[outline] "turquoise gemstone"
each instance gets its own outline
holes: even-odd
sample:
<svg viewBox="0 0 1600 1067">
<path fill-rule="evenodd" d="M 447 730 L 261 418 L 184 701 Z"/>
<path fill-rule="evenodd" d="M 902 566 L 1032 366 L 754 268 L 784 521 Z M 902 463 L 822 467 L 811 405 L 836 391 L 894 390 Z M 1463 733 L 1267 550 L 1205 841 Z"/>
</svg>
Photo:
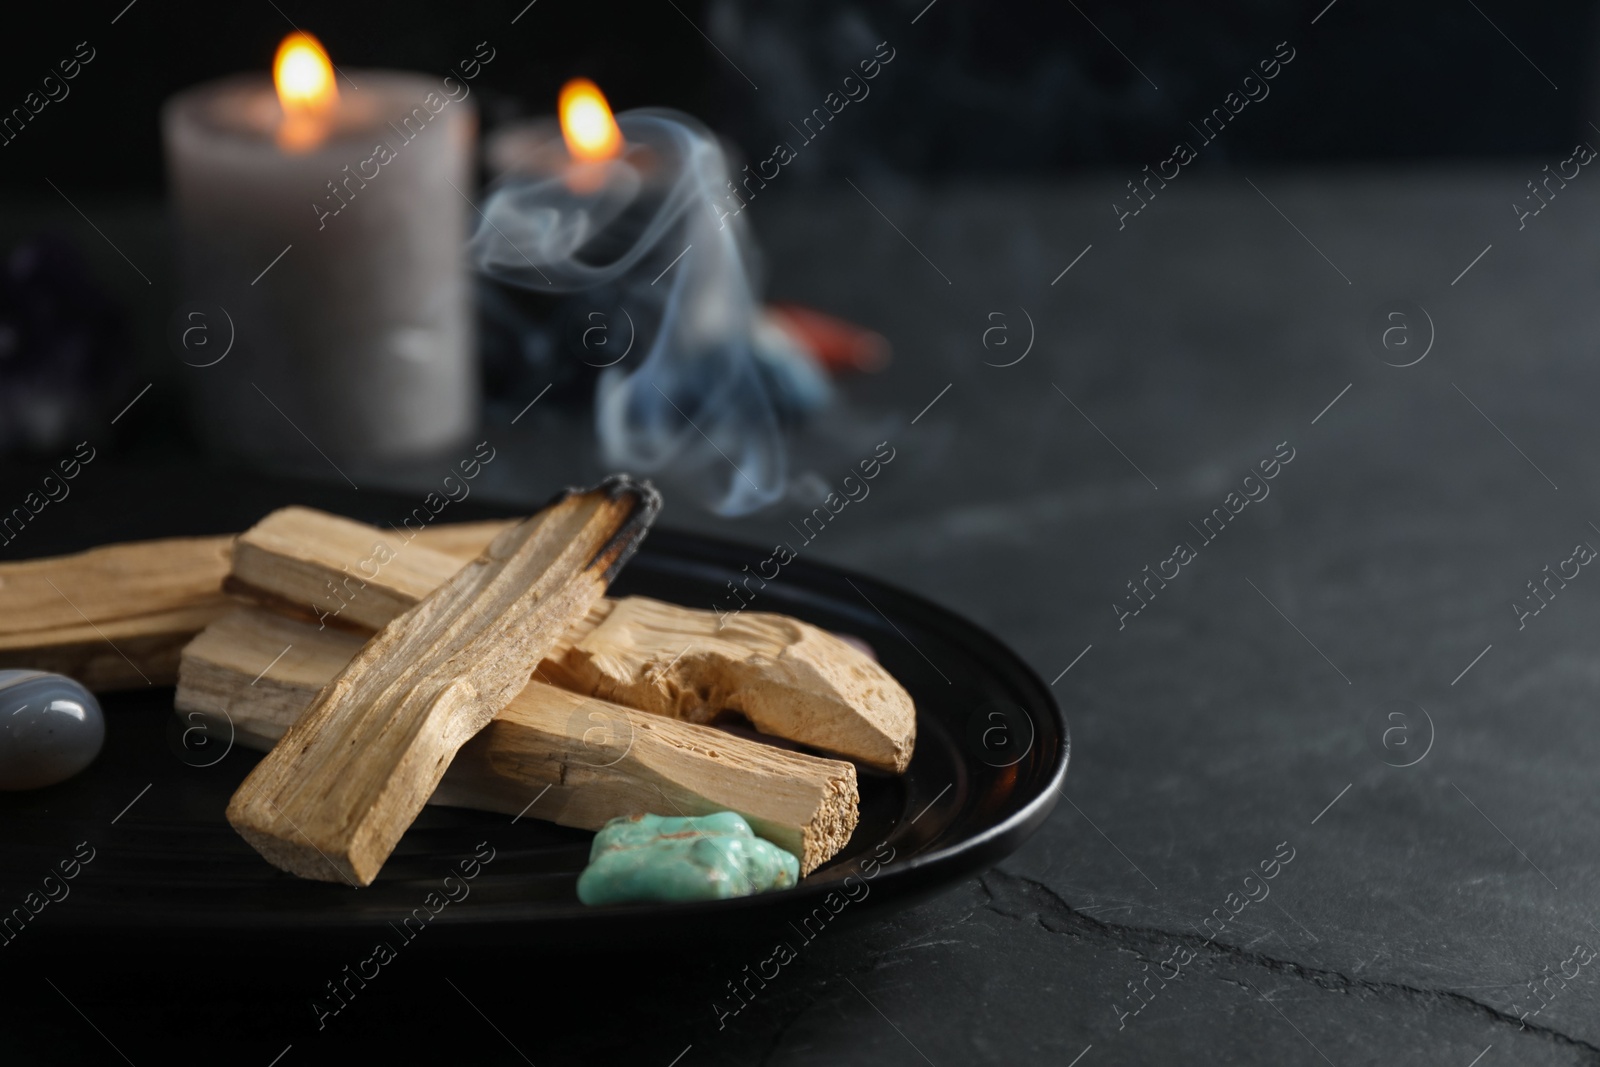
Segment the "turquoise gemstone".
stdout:
<svg viewBox="0 0 1600 1067">
<path fill-rule="evenodd" d="M 577 882 L 578 899 L 589 905 L 655 901 L 684 901 L 732 898 L 796 885 L 800 874 L 797 857 L 754 834 L 746 821 L 735 812 L 722 812 L 700 817 L 667 817 L 648 814 L 611 819 L 594 837 L 589 863 Z"/>
<path fill-rule="evenodd" d="M 77 681 L 60 675 L 28 670 L 0 670 L 0 790 L 28 790 L 59 783 L 79 773 L 97 757 L 104 739 L 104 718 L 95 697 Z"/>
</svg>

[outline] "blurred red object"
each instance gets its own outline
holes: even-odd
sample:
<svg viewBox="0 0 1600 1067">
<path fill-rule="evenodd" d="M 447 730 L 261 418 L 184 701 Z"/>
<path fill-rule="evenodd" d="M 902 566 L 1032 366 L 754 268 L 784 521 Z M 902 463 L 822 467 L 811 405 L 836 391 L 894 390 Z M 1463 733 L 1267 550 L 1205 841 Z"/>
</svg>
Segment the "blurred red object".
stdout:
<svg viewBox="0 0 1600 1067">
<path fill-rule="evenodd" d="M 876 372 L 883 370 L 891 360 L 891 345 L 883 335 L 821 312 L 791 303 L 776 303 L 767 306 L 768 317 L 800 346 L 813 355 L 834 376 L 847 371 Z"/>
</svg>

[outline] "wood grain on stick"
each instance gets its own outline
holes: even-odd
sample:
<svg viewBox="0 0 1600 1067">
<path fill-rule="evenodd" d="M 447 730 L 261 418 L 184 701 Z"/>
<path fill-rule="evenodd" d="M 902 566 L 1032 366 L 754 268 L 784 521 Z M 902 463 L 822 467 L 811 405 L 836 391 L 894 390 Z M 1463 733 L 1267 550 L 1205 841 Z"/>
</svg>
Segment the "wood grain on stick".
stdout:
<svg viewBox="0 0 1600 1067">
<path fill-rule="evenodd" d="M 228 538 L 184 538 L 105 546 L 70 555 L 0 564 L 0 667 L 45 670 L 70 675 L 96 691 L 170 684 L 183 644 L 226 607 L 219 585 L 228 565 Z"/>
<path fill-rule="evenodd" d="M 787 751 L 708 727 L 667 719 L 576 694 L 534 681 L 458 752 L 428 803 L 488 810 L 595 831 L 611 818 L 642 813 L 701 815 L 733 810 L 746 818 L 756 833 L 795 854 L 808 874 L 845 845 L 858 820 L 856 772 L 851 763 Z M 214 736 L 252 748 L 268 750 L 310 706 L 321 689 L 362 649 L 363 637 L 243 606 L 212 623 L 184 650 L 175 703 L 187 726 L 209 725 Z"/>
<path fill-rule="evenodd" d="M 236 605 L 221 589 L 230 567 L 233 534 L 112 544 L 69 555 L 0 563 L 0 667 L 51 671 L 71 676 L 98 693 L 175 683 L 181 649 L 195 634 Z M 414 533 L 417 545 L 453 558 L 456 566 L 476 556 L 512 520 L 427 526 Z"/>
<path fill-rule="evenodd" d="M 226 812 L 231 824 L 270 862 L 302 877 L 370 884 L 407 827 L 434 791 L 455 753 L 518 695 L 545 654 L 601 598 L 610 579 L 636 548 L 660 507 L 654 488 L 615 476 L 592 491 L 567 493 L 533 517 L 501 533 L 484 552 L 432 593 L 385 625 L 329 684 L 237 790 Z"/>
<path fill-rule="evenodd" d="M 879 663 L 825 630 L 779 614 L 744 612 L 723 621 L 716 614 L 638 597 L 597 602 L 546 656 L 540 674 L 558 686 L 634 708 L 693 722 L 707 722 L 723 711 L 741 712 L 757 730 L 898 773 L 908 766 L 915 740 L 915 708 L 908 694 Z M 421 545 L 394 550 L 382 531 L 313 509 L 289 508 L 272 513 L 237 539 L 229 588 L 276 608 L 293 610 L 332 626 L 376 628 L 438 587 L 455 569 L 454 561 Z"/>
</svg>

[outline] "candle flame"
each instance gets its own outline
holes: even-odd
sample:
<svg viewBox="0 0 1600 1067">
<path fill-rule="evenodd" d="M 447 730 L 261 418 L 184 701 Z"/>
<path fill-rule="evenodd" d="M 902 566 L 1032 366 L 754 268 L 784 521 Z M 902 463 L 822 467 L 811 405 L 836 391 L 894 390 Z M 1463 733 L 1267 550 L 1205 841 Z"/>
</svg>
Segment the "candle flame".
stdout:
<svg viewBox="0 0 1600 1067">
<path fill-rule="evenodd" d="M 563 138 L 573 159 L 585 163 L 600 162 L 617 157 L 623 150 L 623 139 L 606 99 L 598 87 L 591 80 L 579 78 L 567 82 L 560 92 L 558 107 Z"/>
<path fill-rule="evenodd" d="M 297 30 L 284 38 L 277 51 L 274 62 L 274 84 L 285 115 L 277 136 L 278 144 L 287 151 L 297 153 L 309 151 L 321 143 L 328 133 L 328 115 L 337 104 L 339 96 L 333 67 L 324 48 L 314 36 Z"/>
</svg>

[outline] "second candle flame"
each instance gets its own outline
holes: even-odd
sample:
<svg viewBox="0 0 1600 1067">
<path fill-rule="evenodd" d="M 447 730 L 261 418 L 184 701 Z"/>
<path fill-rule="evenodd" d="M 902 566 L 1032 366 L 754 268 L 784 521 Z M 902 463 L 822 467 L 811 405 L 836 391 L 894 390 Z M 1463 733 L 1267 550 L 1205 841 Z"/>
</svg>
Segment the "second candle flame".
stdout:
<svg viewBox="0 0 1600 1067">
<path fill-rule="evenodd" d="M 580 162 L 600 162 L 618 157 L 623 150 L 623 138 L 606 99 L 598 87 L 591 80 L 579 78 L 567 82 L 560 92 L 558 109 L 563 138 L 573 159 Z"/>
</svg>

